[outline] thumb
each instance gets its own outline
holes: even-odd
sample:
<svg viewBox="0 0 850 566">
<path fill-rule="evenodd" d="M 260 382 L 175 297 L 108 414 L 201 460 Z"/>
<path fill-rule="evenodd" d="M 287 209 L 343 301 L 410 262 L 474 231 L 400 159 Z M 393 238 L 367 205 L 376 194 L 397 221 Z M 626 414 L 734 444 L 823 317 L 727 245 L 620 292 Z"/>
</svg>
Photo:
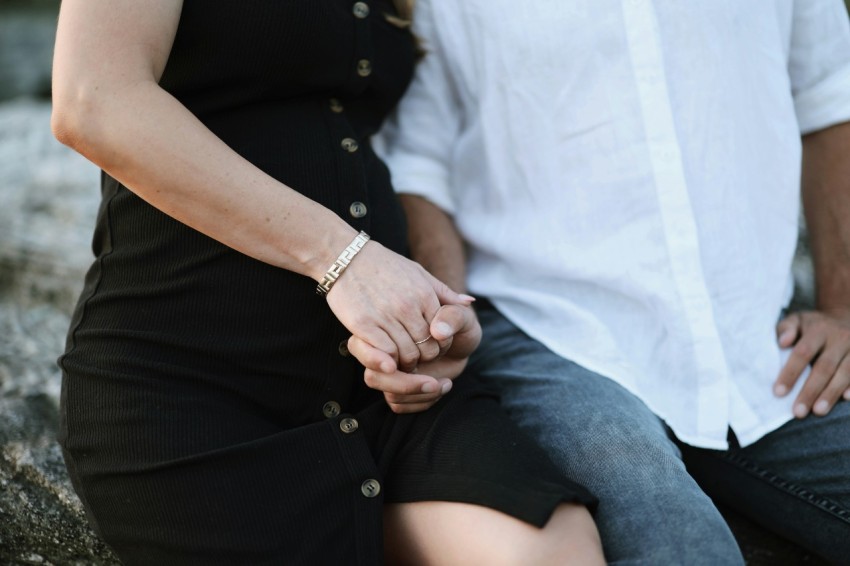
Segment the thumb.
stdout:
<svg viewBox="0 0 850 566">
<path fill-rule="evenodd" d="M 447 339 L 465 331 L 474 320 L 473 315 L 467 306 L 453 305 L 444 305 L 439 308 L 432 321 L 430 327 L 430 331 L 432 336 L 439 341 Z"/>
<path fill-rule="evenodd" d="M 779 346 L 783 348 L 789 348 L 796 342 L 799 336 L 801 320 L 798 313 L 792 313 L 792 314 L 782 319 L 777 325 L 776 331 Z"/>
<path fill-rule="evenodd" d="M 441 345 L 441 354 L 457 358 L 467 358 L 478 345 L 481 339 L 481 328 L 474 310 L 470 307 L 457 305 L 443 305 L 438 311 L 432 321 L 430 329 L 432 335 Z M 451 338 L 442 339 L 444 335 Z"/>
</svg>

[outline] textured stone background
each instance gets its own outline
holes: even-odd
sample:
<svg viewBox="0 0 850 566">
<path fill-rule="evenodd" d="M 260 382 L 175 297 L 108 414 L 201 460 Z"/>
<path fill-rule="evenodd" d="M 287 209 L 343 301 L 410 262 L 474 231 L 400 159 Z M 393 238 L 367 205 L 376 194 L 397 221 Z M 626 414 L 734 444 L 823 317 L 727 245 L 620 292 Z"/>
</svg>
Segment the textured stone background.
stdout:
<svg viewBox="0 0 850 566">
<path fill-rule="evenodd" d="M 62 349 L 71 310 L 91 256 L 89 245 L 91 230 L 98 201 L 98 172 L 90 163 L 53 140 L 49 128 L 49 76 L 57 0 L 0 1 L 0 564 L 116 564 L 108 549 L 88 528 L 80 505 L 69 484 L 55 439 L 60 378 L 55 361 Z M 818 563 L 815 559 L 732 513 L 727 512 L 751 565 Z M 811 274 L 804 245 L 796 263 L 800 298 L 805 303 L 811 295 Z"/>
<path fill-rule="evenodd" d="M 94 167 L 53 140 L 49 128 L 49 80 L 57 1 L 33 1 L 21 2 L 0 1 L 0 564 L 115 564 L 107 547 L 90 532 L 80 505 L 70 487 L 56 440 L 59 375 L 55 360 L 63 346 L 70 310 L 81 285 L 82 273 L 90 259 L 90 228 L 97 205 L 97 172 Z"/>
</svg>

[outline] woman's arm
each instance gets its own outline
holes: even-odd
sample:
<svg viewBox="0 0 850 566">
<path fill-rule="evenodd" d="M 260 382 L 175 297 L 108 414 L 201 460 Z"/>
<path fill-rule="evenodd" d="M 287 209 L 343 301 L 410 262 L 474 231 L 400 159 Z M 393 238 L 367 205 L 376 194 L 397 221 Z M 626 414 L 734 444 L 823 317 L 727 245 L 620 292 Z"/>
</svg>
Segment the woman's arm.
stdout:
<svg viewBox="0 0 850 566">
<path fill-rule="evenodd" d="M 186 224 L 254 258 L 318 279 L 357 233 L 335 214 L 275 181 L 234 152 L 200 123 L 184 106 L 158 86 L 176 30 L 182 3 L 178 0 L 69 0 L 62 2 L 54 63 L 54 108 L 52 126 L 56 137 L 101 167 L 150 204 Z"/>
<path fill-rule="evenodd" d="M 158 85 L 175 35 L 183 2 L 176 0 L 63 0 L 61 7 L 54 60 L 53 82 L 54 104 L 52 127 L 56 137 L 88 158 L 147 202 L 185 224 L 255 259 L 319 280 L 358 232 L 334 213 L 267 175 L 225 145 L 180 103 Z M 429 323 L 441 304 L 466 302 L 418 266 L 372 241 L 363 248 L 328 295 L 329 307 L 352 333 L 389 354 L 404 367 L 410 368 L 435 353 L 412 343 L 428 333 Z"/>
</svg>

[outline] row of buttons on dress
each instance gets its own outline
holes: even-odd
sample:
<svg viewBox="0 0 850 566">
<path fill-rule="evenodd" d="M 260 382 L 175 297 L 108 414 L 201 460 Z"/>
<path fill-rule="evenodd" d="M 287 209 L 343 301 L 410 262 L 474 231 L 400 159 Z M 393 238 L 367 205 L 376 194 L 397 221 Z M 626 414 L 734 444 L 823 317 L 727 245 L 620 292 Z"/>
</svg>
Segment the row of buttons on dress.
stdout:
<svg viewBox="0 0 850 566">
<path fill-rule="evenodd" d="M 359 19 L 364 19 L 370 15 L 370 7 L 364 2 L 358 0 L 353 6 L 352 10 L 355 17 Z M 357 63 L 357 74 L 362 77 L 367 77 L 371 74 L 372 70 L 371 62 L 367 59 L 360 59 Z"/>
<path fill-rule="evenodd" d="M 366 2 L 358 1 L 352 5 L 352 12 L 355 18 L 362 20 L 369 16 L 371 11 L 369 6 Z M 353 201 L 349 207 L 349 213 L 354 218 L 362 218 L 367 215 L 368 210 L 365 204 L 359 201 Z M 372 71 L 372 62 L 368 59 L 358 59 L 356 68 L 358 76 L 365 78 L 371 75 Z M 343 150 L 349 153 L 354 153 L 358 151 L 359 145 L 356 139 L 350 137 L 346 137 L 341 140 L 340 145 Z M 331 98 L 329 102 L 330 111 L 339 114 L 344 111 L 344 107 L 338 98 Z"/>
<path fill-rule="evenodd" d="M 379 496 L 382 487 L 378 480 L 370 478 L 363 481 L 360 487 L 361 493 L 368 498 L 373 498 Z M 359 422 L 354 417 L 346 416 L 339 420 L 339 430 L 347 436 L 359 430 Z M 340 404 L 336 401 L 331 400 L 323 404 L 322 411 L 325 418 L 332 419 L 340 416 L 342 410 Z M 366 19 L 370 13 L 370 7 L 366 2 L 358 1 L 353 4 L 352 13 L 358 19 Z M 367 59 L 358 59 L 356 69 L 358 76 L 365 78 L 372 74 L 372 62 Z M 368 212 L 366 205 L 359 201 L 353 201 L 349 207 L 349 213 L 354 218 L 363 218 Z M 354 138 L 344 137 L 339 144 L 342 150 L 351 154 L 356 153 L 359 149 L 359 144 Z M 340 100 L 332 97 L 329 101 L 329 109 L 336 114 L 344 113 L 344 107 Z M 345 357 L 350 356 L 347 346 L 347 340 L 343 340 L 338 347 L 339 354 Z"/>
<path fill-rule="evenodd" d="M 370 8 L 365 2 L 359 1 L 353 4 L 352 12 L 357 19 L 364 19 L 368 17 L 370 13 Z M 368 77 L 372 71 L 372 65 L 370 60 L 366 59 L 361 59 L 357 61 L 357 74 L 361 77 Z"/>
<path fill-rule="evenodd" d="M 359 201 L 355 201 L 350 204 L 349 211 L 350 215 L 354 218 L 362 218 L 367 214 L 368 210 L 365 204 Z M 354 153 L 358 151 L 359 145 L 357 141 L 350 137 L 344 137 L 341 142 L 340 145 L 343 150 L 349 153 Z M 329 104 L 331 111 L 335 113 L 342 113 L 344 108 L 340 101 L 335 98 L 331 98 Z"/>
<path fill-rule="evenodd" d="M 361 485 L 361 493 L 368 498 L 373 498 L 380 494 L 381 488 L 380 482 L 372 477 L 363 481 Z M 354 417 L 345 417 L 339 420 L 339 429 L 345 434 L 351 434 L 355 432 L 359 429 L 359 422 Z M 322 411 L 325 417 L 329 419 L 339 416 L 341 409 L 340 405 L 335 401 L 329 401 L 324 404 Z"/>
</svg>

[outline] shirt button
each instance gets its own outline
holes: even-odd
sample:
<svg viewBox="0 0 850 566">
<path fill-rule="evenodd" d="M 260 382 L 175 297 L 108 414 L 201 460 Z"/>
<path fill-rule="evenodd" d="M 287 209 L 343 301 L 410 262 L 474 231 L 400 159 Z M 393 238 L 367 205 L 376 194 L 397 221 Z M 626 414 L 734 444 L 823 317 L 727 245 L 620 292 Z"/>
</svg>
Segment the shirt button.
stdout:
<svg viewBox="0 0 850 566">
<path fill-rule="evenodd" d="M 379 495 L 381 488 L 380 484 L 377 480 L 373 479 L 368 479 L 362 483 L 361 487 L 361 491 L 364 496 L 368 498 L 373 498 Z"/>
<path fill-rule="evenodd" d="M 339 354 L 344 357 L 349 357 L 350 355 L 347 344 L 348 344 L 348 340 L 344 340 L 339 343 L 338 350 Z"/>
<path fill-rule="evenodd" d="M 366 59 L 360 59 L 357 64 L 357 72 L 359 76 L 363 77 L 367 77 L 371 74 L 372 70 L 371 62 Z"/>
<path fill-rule="evenodd" d="M 324 404 L 322 409 L 323 415 L 327 418 L 333 418 L 340 414 L 341 410 L 340 404 L 334 401 L 329 401 Z"/>
<path fill-rule="evenodd" d="M 339 113 L 343 112 L 343 106 L 339 100 L 335 98 L 331 98 L 329 102 L 330 109 L 335 113 Z"/>
<path fill-rule="evenodd" d="M 352 217 L 356 218 L 360 218 L 364 217 L 367 213 L 367 208 L 365 204 L 358 201 L 354 201 L 350 206 L 349 211 Z"/>
<path fill-rule="evenodd" d="M 341 147 L 346 151 L 350 153 L 356 152 L 359 147 L 358 143 L 352 138 L 344 138 L 341 143 Z"/>
<path fill-rule="evenodd" d="M 341 431 L 346 434 L 350 434 L 354 432 L 359 428 L 359 424 L 357 420 L 353 418 L 345 418 L 340 421 L 339 427 Z"/>
<path fill-rule="evenodd" d="M 369 6 L 364 2 L 356 2 L 353 6 L 353 13 L 356 18 L 361 19 L 365 18 L 369 15 L 370 11 Z"/>
</svg>

